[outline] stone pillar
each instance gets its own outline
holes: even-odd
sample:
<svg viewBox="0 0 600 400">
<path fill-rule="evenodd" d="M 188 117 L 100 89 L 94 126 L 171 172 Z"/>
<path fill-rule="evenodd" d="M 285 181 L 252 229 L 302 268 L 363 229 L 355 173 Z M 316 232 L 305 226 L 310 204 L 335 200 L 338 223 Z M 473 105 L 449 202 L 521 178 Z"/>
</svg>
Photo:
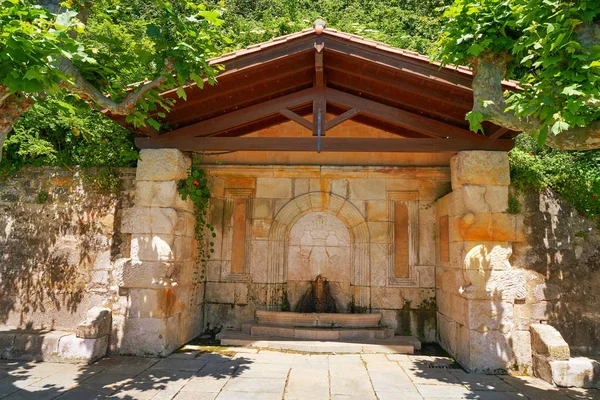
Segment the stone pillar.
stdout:
<svg viewBox="0 0 600 400">
<path fill-rule="evenodd" d="M 189 158 L 176 149 L 154 149 L 141 151 L 137 169 L 135 205 L 123 213 L 122 232 L 131 234 L 131 259 L 121 267 L 120 292 L 128 296 L 128 304 L 120 353 L 124 354 L 147 355 L 166 355 L 200 333 L 202 325 L 202 306 L 204 286 L 198 282 L 194 233 L 194 206 L 190 200 L 183 201 L 177 190 L 177 182 L 186 176 L 191 162 Z"/>
<path fill-rule="evenodd" d="M 531 354 L 518 348 L 522 342 L 526 348 L 530 337 L 522 338 L 515 331 L 513 317 L 514 303 L 523 300 L 526 295 L 524 274 L 512 267 L 509 261 L 513 242 L 519 240 L 517 216 L 508 213 L 508 188 L 510 181 L 508 156 L 505 152 L 466 151 L 459 153 L 451 159 L 452 192 L 440 200 L 438 207 L 439 247 L 437 267 L 437 286 L 438 322 L 440 342 L 467 369 L 478 372 L 493 372 L 506 371 L 514 367 L 516 362 L 530 363 Z"/>
</svg>

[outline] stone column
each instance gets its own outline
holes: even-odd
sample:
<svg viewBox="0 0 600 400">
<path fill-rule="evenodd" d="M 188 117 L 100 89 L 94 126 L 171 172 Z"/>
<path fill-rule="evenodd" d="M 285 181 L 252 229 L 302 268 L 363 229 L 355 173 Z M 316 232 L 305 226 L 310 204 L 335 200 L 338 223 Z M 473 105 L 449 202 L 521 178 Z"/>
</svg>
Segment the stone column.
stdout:
<svg viewBox="0 0 600 400">
<path fill-rule="evenodd" d="M 440 343 L 456 357 L 462 365 L 472 371 L 483 372 L 495 372 L 511 369 L 523 356 L 515 344 L 522 341 L 514 332 L 513 311 L 515 301 L 522 301 L 526 295 L 524 275 L 519 271 L 513 268 L 509 262 L 513 242 L 519 240 L 517 216 L 508 213 L 508 186 L 510 182 L 508 156 L 505 152 L 466 151 L 459 153 L 451 159 L 451 178 L 453 191 L 441 200 L 438 207 L 438 226 L 448 232 L 439 232 L 440 248 L 437 266 L 437 296 Z"/>
<path fill-rule="evenodd" d="M 190 200 L 183 201 L 177 190 L 177 181 L 186 177 L 191 160 L 176 149 L 141 150 L 137 169 L 135 206 L 124 213 L 122 231 L 131 234 L 131 259 L 121 267 L 120 292 L 128 296 L 128 304 L 120 353 L 125 354 L 148 355 L 166 355 L 201 332 L 202 324 L 202 306 L 204 286 L 198 282 L 197 267 L 195 260 L 196 248 L 194 237 L 194 206 Z"/>
</svg>

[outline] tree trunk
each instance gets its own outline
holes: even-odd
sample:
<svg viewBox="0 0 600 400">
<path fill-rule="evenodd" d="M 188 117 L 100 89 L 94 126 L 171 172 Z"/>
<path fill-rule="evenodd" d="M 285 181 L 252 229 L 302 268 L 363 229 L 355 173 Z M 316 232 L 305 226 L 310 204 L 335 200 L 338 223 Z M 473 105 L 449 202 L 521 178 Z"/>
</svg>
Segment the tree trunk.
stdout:
<svg viewBox="0 0 600 400">
<path fill-rule="evenodd" d="M 517 117 L 512 111 L 506 111 L 502 82 L 506 73 L 506 67 L 511 60 L 510 55 L 503 53 L 498 54 L 486 52 L 473 61 L 474 68 L 472 85 L 474 102 L 473 110 L 481 113 L 485 119 L 505 128 L 530 134 L 541 129 L 551 129 L 541 125 L 540 121 L 530 118 Z M 600 148 L 600 120 L 582 128 L 574 127 L 555 135 L 550 132 L 547 137 L 546 144 L 550 147 L 563 150 L 588 150 Z M 491 102 L 484 106 L 484 101 Z"/>
</svg>

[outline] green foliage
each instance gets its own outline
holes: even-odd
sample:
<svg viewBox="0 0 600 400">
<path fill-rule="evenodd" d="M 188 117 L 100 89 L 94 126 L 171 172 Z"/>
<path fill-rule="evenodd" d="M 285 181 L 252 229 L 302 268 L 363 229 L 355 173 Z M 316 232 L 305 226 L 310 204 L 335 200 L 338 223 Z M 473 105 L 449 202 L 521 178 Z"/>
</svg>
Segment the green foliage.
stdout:
<svg viewBox="0 0 600 400">
<path fill-rule="evenodd" d="M 66 108 L 61 105 L 65 101 L 54 98 L 36 104 L 26 113 L 18 121 L 4 143 L 4 155 L 1 165 L 14 171 L 24 165 L 48 165 L 71 166 L 79 165 L 83 167 L 100 166 L 126 167 L 135 165 L 138 158 L 138 152 L 134 145 L 132 136 L 127 130 L 85 105 L 85 108 Z"/>
<path fill-rule="evenodd" d="M 518 198 L 511 193 L 508 198 L 508 207 L 507 212 L 511 214 L 519 214 L 521 210 L 521 206 L 519 201 Z"/>
<path fill-rule="evenodd" d="M 561 151 L 548 148 L 540 149 L 532 138 L 522 135 L 517 139 L 517 146 L 509 153 L 512 184 L 519 190 L 532 188 L 538 191 L 544 188 L 549 188 L 560 195 L 583 215 L 591 219 L 600 219 L 600 150 L 586 151 Z"/>
<path fill-rule="evenodd" d="M 83 170 L 83 176 L 84 182 L 90 186 L 88 187 L 99 193 L 116 195 L 120 192 L 121 186 L 121 180 L 117 171 L 111 167 L 101 167 L 93 170 Z"/>
<path fill-rule="evenodd" d="M 534 134 L 542 144 L 549 133 L 556 135 L 572 127 L 584 127 L 600 118 L 600 45 L 591 41 L 579 40 L 580 29 L 600 19 L 600 2 L 594 0 L 457 0 L 446 10 L 444 31 L 434 58 L 439 59 L 445 64 L 472 64 L 475 57 L 485 52 L 510 55 L 511 60 L 508 66 L 508 78 L 518 78 L 524 90 L 510 92 L 507 96 L 508 109 L 520 117 L 532 117 L 541 121 L 542 125 L 550 127 L 550 132 L 545 129 Z"/>
<path fill-rule="evenodd" d="M 223 41 L 218 28 L 222 23 L 219 11 L 207 9 L 205 5 L 181 0 L 156 0 L 152 1 L 130 0 L 103 0 L 78 6 L 89 7 L 88 28 L 77 18 L 78 12 L 64 7 L 59 14 L 53 14 L 28 0 L 0 0 L 0 86 L 7 88 L 6 93 L 38 97 L 61 92 L 82 85 L 64 74 L 60 67 L 62 59 L 71 61 L 89 83 L 113 100 L 120 101 L 128 94 L 132 82 L 161 76 L 166 80 L 161 86 L 146 93 L 127 117 L 127 121 L 136 126 L 148 124 L 158 128 L 158 123 L 151 114 L 161 108 L 161 113 L 169 110 L 173 100 L 158 96 L 163 90 L 184 86 L 190 79 L 203 85 L 203 78 L 207 78 L 209 83 L 214 83 L 217 70 L 208 64 L 208 58 L 216 52 L 216 43 Z"/>
<path fill-rule="evenodd" d="M 38 204 L 43 204 L 47 202 L 49 198 L 49 194 L 47 191 L 43 191 L 43 190 L 39 192 L 38 193 L 36 200 Z"/>
<path fill-rule="evenodd" d="M 197 261 L 201 263 L 201 272 L 198 278 L 198 271 L 194 272 L 195 276 L 194 283 L 196 284 L 205 279 L 206 264 L 214 251 L 214 243 L 212 239 L 217 238 L 213 227 L 208 220 L 208 210 L 211 193 L 208 184 L 208 178 L 205 172 L 200 165 L 200 158 L 195 158 L 188 172 L 188 177 L 179 181 L 178 188 L 183 200 L 190 199 L 194 204 L 194 211 L 196 220 L 195 229 L 195 237 L 197 245 Z M 206 239 L 206 233 L 210 233 L 210 237 L 208 241 Z M 205 252 L 208 248 L 208 253 Z"/>
<path fill-rule="evenodd" d="M 296 32 L 311 26 L 316 18 L 323 18 L 327 23 L 328 27 L 382 41 L 394 46 L 424 53 L 428 53 L 432 48 L 440 30 L 440 15 L 439 7 L 450 4 L 452 0 L 427 0 L 418 2 L 407 0 L 322 0 L 318 2 L 307 0 L 225 0 L 224 26 L 225 34 L 233 40 L 233 44 L 223 49 L 228 50 L 244 47 L 256 43 L 269 40 L 274 37 Z M 217 0 L 212 0 L 213 5 L 217 5 Z"/>
</svg>

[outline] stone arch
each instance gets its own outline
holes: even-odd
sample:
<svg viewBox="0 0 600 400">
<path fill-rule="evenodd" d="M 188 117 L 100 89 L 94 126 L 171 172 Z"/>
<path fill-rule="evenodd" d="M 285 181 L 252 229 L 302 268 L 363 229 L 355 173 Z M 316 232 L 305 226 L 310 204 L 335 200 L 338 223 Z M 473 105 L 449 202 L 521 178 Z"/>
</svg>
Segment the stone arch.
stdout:
<svg viewBox="0 0 600 400">
<path fill-rule="evenodd" d="M 343 222 L 350 234 L 351 242 L 351 253 L 350 280 L 353 291 L 353 303 L 357 310 L 365 311 L 370 308 L 370 271 L 369 248 L 369 231 L 368 226 L 361 212 L 351 203 L 342 197 L 326 192 L 312 192 L 297 197 L 289 201 L 277 214 L 270 229 L 267 274 L 267 308 L 272 309 L 280 309 L 284 287 L 287 282 L 287 253 L 290 230 L 298 220 L 308 213 L 318 211 L 326 212 L 333 215 Z"/>
</svg>

